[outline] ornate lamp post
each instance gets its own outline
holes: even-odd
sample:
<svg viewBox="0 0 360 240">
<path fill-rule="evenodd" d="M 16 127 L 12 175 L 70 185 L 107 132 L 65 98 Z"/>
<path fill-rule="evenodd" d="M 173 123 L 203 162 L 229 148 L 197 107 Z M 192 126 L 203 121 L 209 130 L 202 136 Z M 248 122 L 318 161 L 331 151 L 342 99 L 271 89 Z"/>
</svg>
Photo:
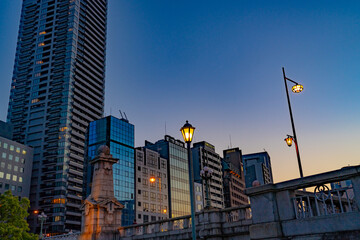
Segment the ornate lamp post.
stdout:
<svg viewBox="0 0 360 240">
<path fill-rule="evenodd" d="M 203 180 L 205 180 L 206 194 L 206 204 L 205 209 L 210 209 L 211 207 L 210 193 L 209 184 L 209 180 L 212 178 L 213 170 L 206 166 L 200 171 L 200 175 Z"/>
<path fill-rule="evenodd" d="M 43 228 L 43 222 L 47 219 L 47 215 L 43 212 L 38 216 L 39 221 L 40 219 L 41 225 L 39 239 L 43 239 L 43 237 L 44 237 L 42 232 Z"/>
<path fill-rule="evenodd" d="M 283 72 L 283 75 L 285 86 L 287 97 L 289 110 L 292 127 L 293 132 L 293 136 L 289 136 L 285 140 L 290 148 L 291 145 L 293 140 L 295 143 L 296 151 L 299 169 L 301 178 L 303 178 L 303 174 L 300 156 L 297 138 L 296 135 L 295 127 L 293 118 L 291 106 L 290 101 L 287 84 L 287 81 L 289 81 L 295 84 L 292 88 L 292 92 L 296 93 L 300 93 L 303 89 L 303 85 L 300 84 L 286 77 L 284 68 L 282 68 Z"/>
<path fill-rule="evenodd" d="M 161 199 L 160 200 L 160 215 L 161 217 L 162 213 L 166 214 L 167 210 L 166 209 L 162 209 L 162 201 L 163 201 L 161 189 L 161 177 L 155 178 L 157 177 L 154 176 L 150 177 L 149 181 L 151 182 L 149 183 L 155 183 L 156 181 L 156 179 L 158 179 L 159 185 L 159 194 L 161 195 L 159 195 Z"/>
<path fill-rule="evenodd" d="M 190 195 L 191 209 L 191 213 L 192 233 L 192 240 L 196 240 L 196 236 L 195 215 L 195 207 L 194 190 L 193 179 L 194 181 L 193 165 L 191 153 L 191 144 L 195 128 L 190 124 L 189 124 L 187 120 L 184 125 L 180 130 L 183 136 L 184 140 L 187 144 L 188 157 L 189 175 Z"/>
</svg>

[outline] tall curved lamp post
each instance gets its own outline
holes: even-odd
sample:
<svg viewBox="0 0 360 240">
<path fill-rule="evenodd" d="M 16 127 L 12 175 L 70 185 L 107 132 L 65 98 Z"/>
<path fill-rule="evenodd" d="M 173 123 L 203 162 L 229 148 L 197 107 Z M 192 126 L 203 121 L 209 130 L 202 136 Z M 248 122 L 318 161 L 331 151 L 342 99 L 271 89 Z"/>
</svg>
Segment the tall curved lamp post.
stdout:
<svg viewBox="0 0 360 240">
<path fill-rule="evenodd" d="M 205 180 L 206 194 L 206 204 L 205 209 L 210 209 L 211 207 L 210 193 L 209 184 L 209 180 L 212 178 L 213 170 L 206 166 L 200 171 L 200 175 L 203 180 Z"/>
<path fill-rule="evenodd" d="M 195 128 L 190 124 L 189 124 L 187 120 L 184 125 L 180 130 L 187 145 L 188 157 L 189 177 L 190 193 L 191 211 L 191 215 L 192 235 L 192 240 L 196 240 L 196 236 L 195 215 L 195 207 L 194 190 L 193 179 L 194 181 L 193 163 L 191 153 L 191 144 Z"/>
<path fill-rule="evenodd" d="M 293 132 L 293 136 L 288 135 L 288 136 L 285 140 L 290 148 L 291 144 L 292 146 L 292 140 L 293 142 L 294 140 L 297 157 L 300 175 L 301 178 L 303 178 L 303 174 L 300 156 L 298 143 L 296 135 L 295 127 L 293 118 L 289 95 L 287 83 L 287 81 L 289 81 L 296 85 L 293 85 L 292 88 L 292 92 L 296 93 L 300 93 L 303 89 L 303 85 L 300 84 L 286 77 L 284 67 L 282 68 L 284 80 L 287 97 L 289 110 L 292 127 Z"/>
</svg>

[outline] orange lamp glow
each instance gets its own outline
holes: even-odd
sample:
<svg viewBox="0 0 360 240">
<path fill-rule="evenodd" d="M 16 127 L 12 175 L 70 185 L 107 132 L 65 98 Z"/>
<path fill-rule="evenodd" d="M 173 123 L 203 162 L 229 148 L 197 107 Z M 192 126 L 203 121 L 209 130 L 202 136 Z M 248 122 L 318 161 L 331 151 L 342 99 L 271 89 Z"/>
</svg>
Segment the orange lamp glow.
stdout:
<svg viewBox="0 0 360 240">
<path fill-rule="evenodd" d="M 183 136 L 185 142 L 188 143 L 192 141 L 193 136 L 195 128 L 190 124 L 189 124 L 187 120 L 185 124 L 180 130 Z"/>
<path fill-rule="evenodd" d="M 294 85 L 292 88 L 292 91 L 295 93 L 300 93 L 303 89 L 303 85 L 297 84 L 298 85 Z"/>
<path fill-rule="evenodd" d="M 156 180 L 156 178 L 154 177 L 150 177 L 149 181 L 152 183 L 154 183 Z"/>
<path fill-rule="evenodd" d="M 38 214 L 40 212 L 38 210 L 34 210 L 33 212 L 34 214 Z"/>
<path fill-rule="evenodd" d="M 165 209 L 164 208 L 163 213 L 167 213 L 167 210 Z"/>
<path fill-rule="evenodd" d="M 288 137 L 284 139 L 289 147 L 291 147 L 292 146 L 293 138 L 292 136 L 288 136 Z"/>
</svg>

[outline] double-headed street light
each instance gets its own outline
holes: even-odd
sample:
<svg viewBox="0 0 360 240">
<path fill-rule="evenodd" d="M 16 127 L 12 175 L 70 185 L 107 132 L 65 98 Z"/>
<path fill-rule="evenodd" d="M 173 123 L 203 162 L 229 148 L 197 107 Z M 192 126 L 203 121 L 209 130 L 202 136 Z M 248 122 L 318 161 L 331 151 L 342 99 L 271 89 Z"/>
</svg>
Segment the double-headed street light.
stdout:
<svg viewBox="0 0 360 240">
<path fill-rule="evenodd" d="M 192 235 L 192 240 L 196 240 L 196 236 L 195 217 L 195 206 L 194 191 L 194 187 L 193 182 L 194 178 L 193 165 L 191 153 L 191 144 L 195 128 L 190 124 L 189 124 L 187 120 L 184 125 L 180 130 L 183 136 L 184 140 L 187 144 L 188 157 L 189 177 L 190 192 L 191 212 Z"/>
<path fill-rule="evenodd" d="M 203 180 L 205 180 L 206 194 L 206 204 L 205 209 L 211 209 L 210 188 L 209 190 L 209 181 L 212 177 L 213 171 L 212 169 L 206 166 L 200 171 L 200 175 Z"/>
<path fill-rule="evenodd" d="M 43 232 L 42 234 L 43 226 L 43 222 L 47 219 L 47 215 L 43 212 L 38 216 L 38 220 L 39 219 L 41 223 L 40 234 L 39 239 L 43 239 L 44 237 Z"/>
<path fill-rule="evenodd" d="M 289 147 L 291 146 L 293 141 L 294 141 L 295 145 L 298 163 L 300 175 L 302 179 L 303 178 L 303 174 L 300 156 L 297 138 L 296 135 L 295 127 L 293 117 L 292 112 L 289 95 L 288 90 L 287 81 L 289 81 L 293 83 L 294 84 L 292 88 L 292 92 L 296 93 L 300 93 L 303 89 L 303 85 L 300 84 L 286 77 L 284 67 L 283 69 L 282 67 L 285 86 L 287 97 L 289 110 L 292 127 L 293 132 L 293 136 L 288 135 L 288 136 L 285 140 Z"/>
</svg>

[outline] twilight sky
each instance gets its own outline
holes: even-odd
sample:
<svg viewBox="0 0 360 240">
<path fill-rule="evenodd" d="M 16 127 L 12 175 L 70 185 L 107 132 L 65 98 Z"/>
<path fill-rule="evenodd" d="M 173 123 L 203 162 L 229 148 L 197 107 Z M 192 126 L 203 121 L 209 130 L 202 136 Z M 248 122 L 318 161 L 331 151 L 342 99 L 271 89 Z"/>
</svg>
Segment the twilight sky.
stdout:
<svg viewBox="0 0 360 240">
<path fill-rule="evenodd" d="M 285 68 L 288 77 L 303 84 L 303 93 L 290 95 L 305 176 L 360 163 L 358 152 L 360 148 L 358 137 L 360 133 L 360 1 L 227 1 L 109 0 L 105 113 L 119 117 L 118 109 L 125 111 L 131 123 L 135 124 L 135 146 L 143 146 L 144 140 L 155 141 L 164 137 L 165 132 L 177 138 L 182 138 L 179 129 L 188 120 L 196 128 L 195 141 L 207 141 L 215 145 L 217 151 L 222 157 L 222 150 L 230 147 L 240 147 L 244 154 L 267 150 L 271 157 L 274 178 L 276 182 L 299 177 L 295 149 L 287 147 L 283 140 L 287 134 L 291 134 L 291 127 L 281 67 Z M 0 4 L 0 120 L 6 120 L 7 108 L 22 0 L 2 0 Z"/>
</svg>

